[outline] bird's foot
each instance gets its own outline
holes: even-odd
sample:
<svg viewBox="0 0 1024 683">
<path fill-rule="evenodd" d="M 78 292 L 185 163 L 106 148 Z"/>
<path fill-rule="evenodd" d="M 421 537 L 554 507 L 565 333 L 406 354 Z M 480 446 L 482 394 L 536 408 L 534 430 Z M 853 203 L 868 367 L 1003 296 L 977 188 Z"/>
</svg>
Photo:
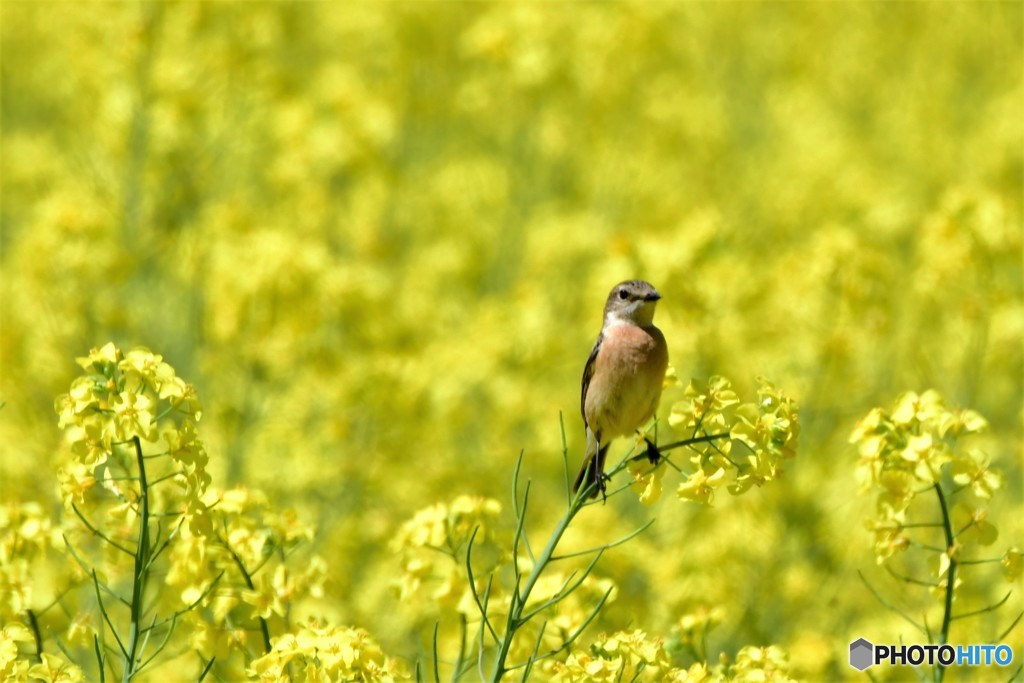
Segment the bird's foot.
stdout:
<svg viewBox="0 0 1024 683">
<path fill-rule="evenodd" d="M 662 456 L 656 445 L 651 441 L 645 437 L 644 439 L 647 445 L 647 449 L 645 453 L 646 457 L 652 465 L 658 465 L 662 458 Z"/>
</svg>

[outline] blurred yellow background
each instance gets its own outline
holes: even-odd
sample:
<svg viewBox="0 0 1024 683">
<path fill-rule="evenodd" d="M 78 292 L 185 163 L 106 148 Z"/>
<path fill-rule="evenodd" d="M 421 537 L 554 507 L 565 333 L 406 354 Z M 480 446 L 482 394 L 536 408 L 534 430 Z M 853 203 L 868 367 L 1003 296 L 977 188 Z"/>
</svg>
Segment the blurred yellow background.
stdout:
<svg viewBox="0 0 1024 683">
<path fill-rule="evenodd" d="M 803 426 L 800 451 L 783 480 L 739 499 L 719 499 L 710 510 L 667 498 L 651 510 L 621 496 L 581 516 L 572 538 L 582 546 L 613 539 L 654 515 L 658 522 L 630 546 L 603 558 L 598 572 L 617 581 L 621 592 L 592 630 L 636 627 L 667 636 L 680 615 L 705 605 L 725 610 L 708 653 L 773 642 L 787 648 L 797 675 L 814 680 L 848 675 L 846 647 L 857 636 L 895 643 L 909 628 L 870 597 L 856 570 L 919 612 L 931 602 L 877 570 L 864 522 L 874 509 L 871 496 L 858 497 L 848 436 L 858 418 L 905 390 L 939 389 L 954 405 L 976 408 L 992 425 L 982 444 L 1007 475 L 1007 489 L 989 512 L 1000 528 L 999 549 L 1024 541 L 1021 471 L 1024 380 L 1021 204 L 1024 179 L 1024 4 L 1007 3 L 40 3 L 0 5 L 2 40 L 2 335 L 0 339 L 0 493 L 5 501 L 57 501 L 53 464 L 62 448 L 52 402 L 79 372 L 73 358 L 107 342 L 150 347 L 197 387 L 215 483 L 261 487 L 275 504 L 294 507 L 318 528 L 316 549 L 331 566 L 326 598 L 302 609 L 367 628 L 390 653 L 415 660 L 427 645 L 432 617 L 396 603 L 398 564 L 387 543 L 416 510 L 466 493 L 508 500 L 517 453 L 534 488 L 530 529 L 540 543 L 562 506 L 561 412 L 573 469 L 584 448 L 578 384 L 608 290 L 623 278 L 648 278 L 664 296 L 656 314 L 680 379 L 724 374 L 747 392 L 763 374 L 799 401 Z M 988 642 L 1022 609 L 1020 585 L 1003 611 L 953 625 L 955 642 Z M 993 577 L 966 588 L 960 600 L 977 607 L 1006 591 Z M 661 418 L 682 392 L 675 387 L 663 398 Z M 1024 656 L 1020 627 L 1009 641 Z"/>
</svg>

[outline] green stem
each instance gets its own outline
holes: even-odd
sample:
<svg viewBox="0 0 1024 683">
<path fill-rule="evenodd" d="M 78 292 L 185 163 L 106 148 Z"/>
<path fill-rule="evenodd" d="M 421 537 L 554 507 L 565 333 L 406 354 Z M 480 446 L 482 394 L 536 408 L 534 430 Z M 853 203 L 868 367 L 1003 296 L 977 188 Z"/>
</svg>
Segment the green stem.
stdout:
<svg viewBox="0 0 1024 683">
<path fill-rule="evenodd" d="M 947 582 L 945 594 L 945 603 L 943 619 L 939 635 L 939 645 L 947 644 L 950 625 L 952 618 L 952 604 L 954 595 L 957 561 L 953 552 L 954 538 L 947 502 L 940 485 L 936 482 L 934 489 L 938 497 L 943 520 L 942 524 L 946 542 L 946 553 L 949 559 L 949 566 L 947 572 Z M 935 666 L 935 683 L 941 683 L 945 667 Z"/>
<path fill-rule="evenodd" d="M 543 573 L 547 565 L 561 557 L 554 556 L 555 549 L 575 516 L 586 506 L 599 502 L 590 500 L 591 487 L 582 486 L 570 500 L 567 511 L 557 525 L 547 543 L 539 555 L 529 576 L 521 589 L 517 586 L 513 594 L 504 634 L 499 640 L 497 653 L 490 679 L 493 683 L 497 683 L 510 668 L 506 666 L 506 661 L 514 636 L 521 626 L 533 615 L 523 616 L 526 604 L 533 589 Z M 729 432 L 699 436 L 673 443 L 663 447 L 658 447 L 660 452 L 695 444 L 708 442 L 729 437 Z M 607 473 L 606 477 L 611 478 L 627 468 L 630 462 L 646 456 L 642 454 L 633 458 L 625 459 Z M 519 518 L 520 529 L 525 520 Z M 518 464 L 514 475 L 518 478 Z M 524 504 L 522 514 L 526 515 Z"/>
<path fill-rule="evenodd" d="M 140 531 L 135 556 L 132 592 L 130 607 L 130 629 L 122 679 L 122 683 L 128 683 L 137 672 L 138 650 L 142 628 L 144 589 L 148 574 L 150 548 L 149 537 L 149 491 L 145 467 L 145 462 L 139 437 L 135 436 L 132 440 L 135 448 L 139 471 L 140 493 L 139 505 Z"/>
<path fill-rule="evenodd" d="M 728 438 L 732 435 L 728 432 L 722 433 L 708 434 L 683 440 L 663 446 L 658 446 L 658 450 L 663 452 L 685 446 Z M 636 457 L 643 457 L 642 455 Z"/>
<path fill-rule="evenodd" d="M 230 545 L 226 538 L 220 540 L 227 550 L 238 568 L 249 590 L 256 591 L 256 587 L 252 578 L 252 574 L 259 569 L 250 572 L 246 567 L 241 558 Z M 271 648 L 270 636 L 267 621 L 261 616 L 257 616 L 261 633 L 264 648 L 263 653 L 265 654 L 270 652 Z"/>
<path fill-rule="evenodd" d="M 37 618 L 32 609 L 27 610 L 27 615 L 31 629 L 34 641 L 36 658 L 41 662 L 43 651 L 41 635 Z"/>
<path fill-rule="evenodd" d="M 588 487 L 581 487 L 576 496 L 571 500 L 568 510 L 558 524 L 539 556 L 523 588 L 513 595 L 511 609 L 508 617 L 506 631 L 500 642 L 491 677 L 492 683 L 497 683 L 508 670 L 505 665 L 514 635 L 524 621 L 521 620 L 524 607 L 534 587 L 551 559 L 555 549 L 571 522 L 586 503 Z"/>
</svg>

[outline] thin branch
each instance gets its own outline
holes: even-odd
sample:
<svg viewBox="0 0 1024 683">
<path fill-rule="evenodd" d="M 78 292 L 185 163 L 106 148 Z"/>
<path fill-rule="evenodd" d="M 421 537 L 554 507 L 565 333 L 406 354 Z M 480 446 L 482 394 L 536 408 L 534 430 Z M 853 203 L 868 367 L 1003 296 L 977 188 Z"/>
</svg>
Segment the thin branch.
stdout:
<svg viewBox="0 0 1024 683">
<path fill-rule="evenodd" d="M 544 621 L 541 625 L 536 639 L 533 648 L 524 668 L 521 683 L 528 683 L 530 673 L 533 665 L 537 660 L 538 655 L 546 629 L 548 622 Z"/>
<path fill-rule="evenodd" d="M 512 494 L 512 506 L 514 516 L 518 519 L 522 516 L 519 507 L 519 499 L 518 490 L 519 478 L 524 452 L 523 450 L 520 450 L 513 471 Z M 524 499 L 524 508 L 523 513 L 525 513 L 525 507 L 526 503 Z M 526 485 L 529 487 L 529 480 Z M 528 488 L 527 493 L 528 496 Z"/>
<path fill-rule="evenodd" d="M 595 555 L 573 585 L 568 588 L 564 588 L 576 575 L 575 571 L 570 574 L 567 578 L 561 589 L 521 618 L 523 622 L 528 621 L 548 607 L 553 606 L 567 597 L 578 589 L 586 579 L 591 574 L 597 563 L 603 554 L 603 550 L 595 554 Z"/>
<path fill-rule="evenodd" d="M 909 623 L 918 629 L 923 633 L 927 634 L 927 629 L 922 625 L 917 622 L 900 609 L 886 602 L 872 585 L 868 581 L 859 569 L 858 574 L 862 581 L 880 604 L 884 607 L 894 612 L 905 619 Z"/>
<path fill-rule="evenodd" d="M 433 671 L 435 683 L 440 683 L 438 646 L 438 639 L 439 621 L 435 621 L 432 638 Z"/>
<path fill-rule="evenodd" d="M 559 420 L 561 440 L 562 450 L 561 449 L 563 468 L 563 480 L 565 484 L 565 488 L 567 504 L 571 506 L 573 495 L 571 488 L 568 459 L 568 449 L 563 414 L 560 410 L 559 413 Z"/>
<path fill-rule="evenodd" d="M 1003 558 L 999 557 L 999 558 L 980 559 L 968 560 L 960 559 L 958 564 L 965 565 L 975 565 L 995 563 L 1001 562 Z"/>
<path fill-rule="evenodd" d="M 612 593 L 613 588 L 609 588 L 600 599 L 597 604 L 588 616 L 578 628 L 574 630 L 564 642 L 558 647 L 536 657 L 532 657 L 528 662 L 508 667 L 507 671 L 525 667 L 532 662 L 539 661 L 554 656 L 568 648 L 575 641 L 597 616 Z"/>
<path fill-rule="evenodd" d="M 951 617 L 951 621 L 967 618 L 995 610 L 1005 604 L 1012 593 L 1010 590 L 1002 599 L 997 602 L 980 609 L 970 612 L 955 615 Z"/>
<path fill-rule="evenodd" d="M 238 554 L 228 543 L 224 542 L 224 546 L 227 550 L 238 568 L 246 584 L 249 589 L 255 591 L 256 588 L 250 573 L 246 568 Z M 269 629 L 266 620 L 261 616 L 257 616 L 263 641 L 264 649 L 263 654 L 270 652 L 271 648 Z"/>
<path fill-rule="evenodd" d="M 933 552 L 941 554 L 945 554 L 948 549 L 917 542 L 911 540 L 910 543 L 912 546 L 916 547 Z"/>
<path fill-rule="evenodd" d="M 528 479 L 523 497 L 521 512 L 517 510 L 516 515 L 517 523 L 513 538 L 513 543 L 512 550 L 513 568 L 516 574 L 519 575 L 518 562 L 520 541 L 526 539 L 525 526 L 525 517 L 528 506 L 530 487 L 530 482 Z M 531 550 L 530 554 L 531 562 L 535 562 Z M 529 545 L 527 541 L 526 545 Z"/>
<path fill-rule="evenodd" d="M 169 479 L 172 479 L 179 476 L 185 476 L 184 471 L 180 470 L 176 470 L 157 478 L 150 483 L 151 486 L 153 486 Z"/>
<path fill-rule="evenodd" d="M 210 595 L 216 585 L 226 572 L 225 569 L 220 572 L 197 599 L 182 609 L 176 611 L 169 617 L 154 623 L 153 628 L 159 628 L 170 621 L 174 620 L 192 610 L 196 607 Z"/>
<path fill-rule="evenodd" d="M 197 679 L 197 683 L 201 683 L 207 675 L 211 669 L 216 659 L 216 656 L 213 656 L 205 665 Z"/>
<path fill-rule="evenodd" d="M 903 581 L 903 582 L 926 587 L 933 588 L 940 586 L 941 584 L 935 582 L 931 582 L 918 579 L 899 573 L 894 570 L 887 564 L 883 566 L 889 574 L 898 580 Z"/>
<path fill-rule="evenodd" d="M 122 654 L 127 657 L 128 653 L 124 645 L 121 641 L 113 624 L 107 612 L 102 600 L 99 589 L 99 583 L 94 569 L 91 573 L 100 612 L 105 622 L 108 626 Z"/>
<path fill-rule="evenodd" d="M 995 639 L 995 642 L 1003 642 L 1009 634 L 1014 629 L 1024 616 L 1024 612 L 1021 612 L 1014 620 L 1010 625 L 999 637 Z"/>
<path fill-rule="evenodd" d="M 140 671 L 146 668 L 166 647 L 174 631 L 176 624 L 177 615 L 175 614 L 172 618 L 163 640 L 151 656 L 140 665 L 138 670 Z M 147 632 L 147 643 L 148 641 L 148 634 Z"/>
<path fill-rule="evenodd" d="M 155 549 L 152 554 L 150 560 L 150 565 L 152 565 L 168 546 L 177 535 L 184 521 L 183 517 L 178 523 L 177 527 L 167 537 L 162 543 L 158 545 L 154 542 Z M 158 524 L 158 530 L 160 527 Z"/>
<path fill-rule="evenodd" d="M 466 556 L 466 565 L 469 585 L 473 598 L 481 612 L 482 619 L 483 623 L 490 632 L 496 643 L 500 640 L 495 630 L 490 623 L 487 614 L 487 606 L 486 599 L 489 595 L 493 574 L 489 577 L 487 588 L 485 592 L 485 600 L 481 601 L 480 595 L 477 591 L 475 578 L 473 574 L 471 559 L 472 547 L 476 536 L 480 527 L 476 527 L 471 534 L 468 542 Z"/>
<path fill-rule="evenodd" d="M 706 434 L 699 437 L 694 437 L 663 446 L 659 446 L 658 449 L 663 452 L 700 443 L 710 442 L 730 437 L 732 433 L 727 433 Z"/>
<path fill-rule="evenodd" d="M 75 550 L 73 546 L 64 534 L 62 538 L 69 553 L 85 574 L 93 573 L 93 569 L 88 566 Z M 127 607 L 129 606 L 128 601 L 120 596 L 104 583 L 99 581 L 100 586 L 106 594 L 115 599 Z M 72 614 L 63 603 L 61 603 L 63 611 L 70 617 Z"/>
<path fill-rule="evenodd" d="M 156 624 L 157 617 L 154 615 L 149 626 L 141 630 L 144 635 L 143 635 L 141 644 L 138 651 L 138 659 L 142 662 L 144 655 L 150 639 L 150 637 Z M 144 668 L 144 664 L 141 663 L 137 669 L 136 674 Z"/>
<path fill-rule="evenodd" d="M 528 621 L 545 609 L 556 604 L 569 595 L 579 584 L 577 584 L 571 589 L 567 590 L 570 585 L 577 576 L 577 570 L 574 570 L 568 574 L 559 587 L 549 598 L 534 606 L 532 610 L 520 618 L 524 622 Z"/>
<path fill-rule="evenodd" d="M 460 640 L 457 659 L 453 668 L 453 674 L 452 679 L 453 683 L 459 679 L 464 673 L 463 668 L 465 665 L 465 657 L 466 639 L 468 628 L 468 623 L 465 614 L 460 612 L 459 616 L 460 626 Z"/>
<path fill-rule="evenodd" d="M 115 548 L 123 552 L 131 557 L 135 557 L 135 551 L 130 550 L 111 539 L 101 532 L 88 521 L 75 504 L 72 504 L 72 509 L 78 517 L 89 530 L 91 532 Z"/>
<path fill-rule="evenodd" d="M 93 637 L 94 650 L 97 658 L 100 678 L 101 683 L 105 682 L 105 659 L 102 654 L 99 644 L 99 640 L 97 634 L 94 632 Z M 69 653 L 64 653 L 68 655 L 70 661 L 74 661 Z"/>
<path fill-rule="evenodd" d="M 648 529 L 655 523 L 656 519 L 653 518 L 628 534 L 614 541 L 602 545 L 589 548 L 585 550 L 554 556 L 550 559 L 553 561 L 561 560 L 591 554 L 597 552 L 602 552 L 609 549 L 623 544 L 631 540 Z"/>
</svg>

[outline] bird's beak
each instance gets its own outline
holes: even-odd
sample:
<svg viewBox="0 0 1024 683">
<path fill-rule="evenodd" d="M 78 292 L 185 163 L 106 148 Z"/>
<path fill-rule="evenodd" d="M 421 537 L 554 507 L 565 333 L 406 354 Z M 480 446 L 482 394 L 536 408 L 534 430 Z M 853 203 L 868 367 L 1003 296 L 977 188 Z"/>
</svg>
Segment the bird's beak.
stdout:
<svg viewBox="0 0 1024 683">
<path fill-rule="evenodd" d="M 658 292 L 652 291 L 651 293 L 645 296 L 644 300 L 652 302 L 661 299 L 662 297 Z"/>
</svg>

